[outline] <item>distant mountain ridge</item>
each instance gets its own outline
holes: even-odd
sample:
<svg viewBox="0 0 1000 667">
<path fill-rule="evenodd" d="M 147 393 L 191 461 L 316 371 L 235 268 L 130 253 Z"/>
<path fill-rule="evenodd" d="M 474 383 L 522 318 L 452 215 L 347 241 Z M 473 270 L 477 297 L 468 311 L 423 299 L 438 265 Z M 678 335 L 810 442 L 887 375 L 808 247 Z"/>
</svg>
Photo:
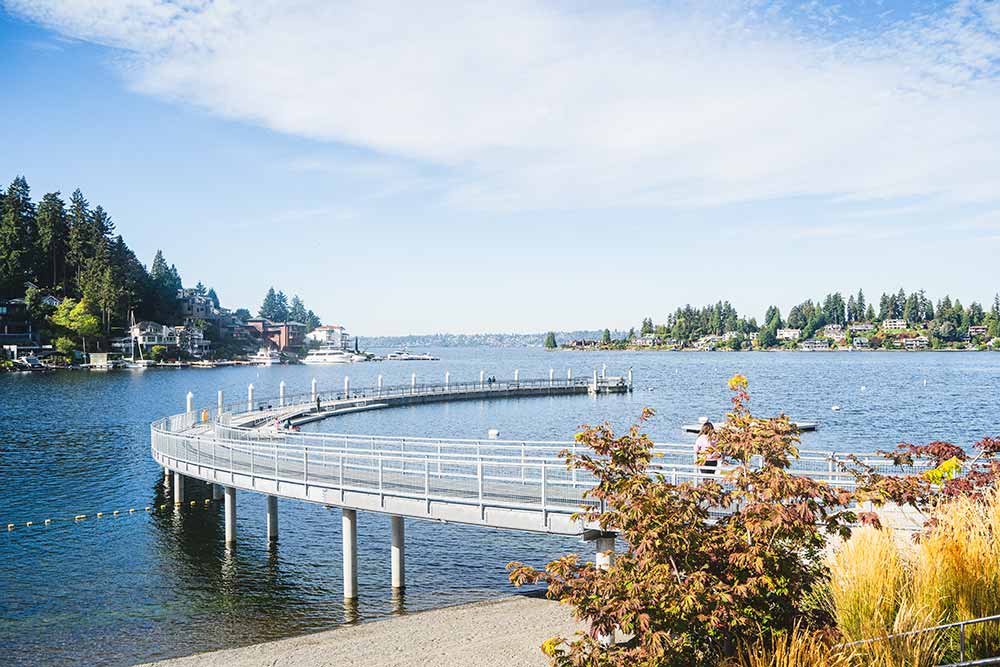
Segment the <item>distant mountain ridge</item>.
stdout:
<svg viewBox="0 0 1000 667">
<path fill-rule="evenodd" d="M 359 336 L 359 345 L 364 348 L 407 347 L 543 347 L 545 338 L 548 332 L 538 333 L 494 333 L 460 334 L 445 333 L 399 336 Z M 595 330 L 555 331 L 556 339 L 560 344 L 573 340 L 601 340 L 604 329 Z M 612 330 L 612 337 L 624 337 L 628 332 Z"/>
</svg>

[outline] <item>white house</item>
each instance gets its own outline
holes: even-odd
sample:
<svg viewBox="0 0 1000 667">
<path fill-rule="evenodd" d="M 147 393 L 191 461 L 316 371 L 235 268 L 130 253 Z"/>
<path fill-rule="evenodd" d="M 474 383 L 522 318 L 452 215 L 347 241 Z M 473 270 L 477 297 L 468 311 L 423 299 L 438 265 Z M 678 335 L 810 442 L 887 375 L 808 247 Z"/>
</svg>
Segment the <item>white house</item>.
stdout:
<svg viewBox="0 0 1000 667">
<path fill-rule="evenodd" d="M 635 341 L 635 345 L 641 347 L 654 347 L 661 344 L 661 339 L 651 332 L 638 337 Z"/>
<path fill-rule="evenodd" d="M 801 334 L 801 329 L 792 328 L 777 329 L 776 336 L 778 340 L 793 341 L 798 339 Z"/>
<path fill-rule="evenodd" d="M 822 332 L 823 336 L 830 338 L 836 341 L 843 341 L 846 337 L 844 327 L 838 324 L 829 324 L 823 327 Z"/>
<path fill-rule="evenodd" d="M 130 330 L 131 337 L 135 339 L 136 344 L 146 349 L 158 345 L 166 347 L 177 346 L 179 342 L 176 330 L 172 327 L 163 325 L 150 321 L 143 321 L 134 325 Z"/>
<path fill-rule="evenodd" d="M 929 348 L 929 339 L 924 336 L 916 336 L 918 337 L 904 339 L 903 344 L 906 350 L 923 350 Z"/>
<path fill-rule="evenodd" d="M 852 339 L 852 344 L 855 349 L 870 349 L 870 343 L 869 338 L 861 336 L 857 336 Z"/>
<path fill-rule="evenodd" d="M 306 339 L 321 344 L 329 344 L 344 349 L 349 349 L 351 341 L 350 337 L 345 327 L 334 325 L 323 325 L 306 334 Z"/>
<path fill-rule="evenodd" d="M 799 343 L 799 349 L 811 351 L 820 350 L 828 350 L 830 346 L 830 340 L 821 338 L 819 339 L 809 339 Z"/>
<path fill-rule="evenodd" d="M 968 330 L 969 337 L 979 337 L 986 336 L 988 332 L 988 326 L 970 326 Z"/>
<path fill-rule="evenodd" d="M 875 325 L 867 322 L 856 322 L 858 323 L 853 323 L 848 326 L 848 330 L 852 333 L 872 333 L 875 329 Z"/>
<path fill-rule="evenodd" d="M 906 320 L 902 319 L 886 319 L 881 324 L 881 329 L 885 331 L 904 330 L 908 329 L 908 324 Z"/>
</svg>

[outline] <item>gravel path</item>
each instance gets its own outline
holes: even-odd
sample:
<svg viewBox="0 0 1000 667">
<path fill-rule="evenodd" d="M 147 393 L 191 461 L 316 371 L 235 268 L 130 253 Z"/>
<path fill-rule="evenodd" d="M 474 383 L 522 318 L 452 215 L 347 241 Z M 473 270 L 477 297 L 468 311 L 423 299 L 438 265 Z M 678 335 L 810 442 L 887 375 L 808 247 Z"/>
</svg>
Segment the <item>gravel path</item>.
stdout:
<svg viewBox="0 0 1000 667">
<path fill-rule="evenodd" d="M 548 663 L 539 648 L 544 640 L 557 634 L 568 636 L 581 627 L 572 617 L 569 609 L 544 599 L 517 596 L 500 600 L 445 608 L 335 629 L 283 640 L 152 663 L 148 667 L 435 667 L 545 667 Z"/>
</svg>

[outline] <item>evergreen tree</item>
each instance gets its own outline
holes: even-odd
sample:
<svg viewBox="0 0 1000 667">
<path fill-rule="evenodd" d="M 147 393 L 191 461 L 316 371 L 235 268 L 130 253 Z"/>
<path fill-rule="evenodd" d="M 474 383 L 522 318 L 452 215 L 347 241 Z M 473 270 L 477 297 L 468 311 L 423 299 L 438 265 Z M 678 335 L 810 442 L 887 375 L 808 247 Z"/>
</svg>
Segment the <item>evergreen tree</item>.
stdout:
<svg viewBox="0 0 1000 667">
<path fill-rule="evenodd" d="M 308 313 L 302 301 L 297 295 L 293 295 L 288 313 L 288 318 L 292 321 L 307 324 Z"/>
<path fill-rule="evenodd" d="M 610 330 L 606 328 L 603 332 L 601 342 L 606 345 L 611 343 L 611 337 Z"/>
<path fill-rule="evenodd" d="M 200 281 L 198 281 L 194 289 L 195 294 L 202 296 L 207 296 L 207 289 L 204 284 Z"/>
<path fill-rule="evenodd" d="M 44 286 L 65 291 L 65 258 L 67 250 L 68 221 L 65 203 L 60 197 L 59 192 L 45 194 L 37 210 L 38 249 L 41 262 L 38 271 L 39 282 Z"/>
<path fill-rule="evenodd" d="M 654 332 L 654 327 L 653 323 L 652 318 L 648 317 L 643 319 L 641 329 L 640 331 L 642 335 L 650 334 Z"/>
<path fill-rule="evenodd" d="M 12 296 L 19 295 L 23 292 L 25 281 L 35 279 L 34 269 L 37 265 L 35 249 L 36 245 L 35 210 L 30 198 L 30 189 L 25 178 L 19 175 L 12 182 L 5 193 L 0 214 L 0 293 Z"/>
<path fill-rule="evenodd" d="M 557 348 L 557 343 L 556 338 L 554 332 L 550 331 L 546 336 L 545 340 L 544 345 L 546 349 L 553 349 Z"/>
<path fill-rule="evenodd" d="M 310 309 L 307 313 L 305 322 L 307 326 L 308 331 L 312 331 L 322 325 L 320 318 Z"/>
<path fill-rule="evenodd" d="M 287 296 L 281 291 L 279 291 L 276 296 L 275 307 L 275 321 L 280 322 L 285 322 L 289 320 L 289 306 Z"/>
<path fill-rule="evenodd" d="M 269 320 L 276 321 L 277 303 L 277 296 L 272 285 L 267 292 L 260 308 L 258 312 L 258 316 Z"/>
<path fill-rule="evenodd" d="M 80 190 L 76 189 L 71 196 L 68 220 L 69 226 L 68 242 L 67 267 L 73 278 L 73 288 L 78 294 L 79 286 L 79 280 L 87 260 L 93 255 L 91 227 L 91 215 L 88 202 Z"/>
<path fill-rule="evenodd" d="M 215 308 L 220 308 L 220 301 L 214 289 L 215 288 L 209 288 L 206 295 L 212 302 Z"/>
</svg>

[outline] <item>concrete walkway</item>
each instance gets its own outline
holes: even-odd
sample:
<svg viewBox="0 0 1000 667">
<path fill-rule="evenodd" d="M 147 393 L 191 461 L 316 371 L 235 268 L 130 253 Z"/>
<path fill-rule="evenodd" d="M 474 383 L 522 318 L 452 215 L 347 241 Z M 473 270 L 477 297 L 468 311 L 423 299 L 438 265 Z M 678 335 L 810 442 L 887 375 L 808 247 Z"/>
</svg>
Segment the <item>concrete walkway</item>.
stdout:
<svg viewBox="0 0 1000 667">
<path fill-rule="evenodd" d="M 152 663 L 148 667 L 435 667 L 543 667 L 549 663 L 539 648 L 544 640 L 557 634 L 568 637 L 583 626 L 573 620 L 569 609 L 544 599 L 517 596 L 500 600 L 439 609 L 331 630 L 273 642 Z"/>
</svg>

